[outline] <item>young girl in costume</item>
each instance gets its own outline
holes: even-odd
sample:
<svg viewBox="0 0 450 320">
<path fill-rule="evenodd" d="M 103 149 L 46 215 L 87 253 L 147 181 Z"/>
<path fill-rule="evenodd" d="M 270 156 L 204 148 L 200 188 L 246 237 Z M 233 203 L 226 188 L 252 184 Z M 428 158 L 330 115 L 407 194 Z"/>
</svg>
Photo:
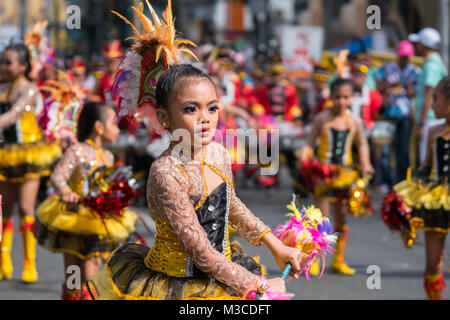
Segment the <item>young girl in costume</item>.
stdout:
<svg viewBox="0 0 450 320">
<path fill-rule="evenodd" d="M 3 53 L 0 63 L 0 130 L 2 137 L 0 144 L 0 192 L 3 196 L 3 238 L 1 242 L 0 265 L 0 280 L 12 278 L 13 268 L 10 254 L 11 250 L 14 230 L 12 216 L 16 202 L 19 206 L 20 221 L 23 245 L 23 259 L 24 257 L 22 280 L 28 283 L 37 281 L 38 275 L 35 264 L 36 240 L 31 230 L 34 220 L 34 210 L 41 177 L 50 175 L 51 166 L 61 155 L 61 150 L 57 145 L 44 142 L 35 113 L 38 103 L 38 99 L 42 99 L 36 86 L 28 77 L 31 70 L 31 60 L 28 48 L 23 44 L 14 44 L 7 47 Z"/>
<path fill-rule="evenodd" d="M 229 241 L 229 225 L 235 229 L 250 242 L 257 246 L 264 243 L 270 248 L 281 269 L 289 261 L 293 266 L 292 277 L 299 271 L 302 254 L 299 250 L 284 246 L 271 232 L 270 228 L 253 215 L 237 197 L 233 187 L 230 157 L 222 145 L 211 141 L 214 135 L 218 119 L 218 104 L 215 86 L 206 74 L 190 65 L 177 65 L 164 72 L 158 82 L 156 94 L 158 120 L 172 133 L 182 130 L 186 133 L 180 143 L 173 141 L 165 152 L 152 164 L 148 180 L 147 195 L 151 215 L 155 222 L 157 230 L 154 247 L 150 248 L 142 245 L 127 244 L 118 249 L 108 261 L 104 269 L 88 281 L 88 287 L 94 297 L 101 299 L 187 299 L 192 298 L 215 299 L 241 298 L 259 283 L 259 277 L 231 260 L 232 254 Z M 274 291 L 285 292 L 284 283 L 280 278 L 267 280 L 267 285 Z M 191 146 L 199 150 L 191 155 Z"/>
<path fill-rule="evenodd" d="M 298 278 L 304 255 L 297 249 L 288 247 L 272 234 L 271 229 L 253 215 L 237 197 L 233 188 L 231 162 L 227 150 L 221 145 L 212 141 L 217 127 L 219 105 L 216 88 L 209 76 L 191 65 L 179 65 L 179 51 L 190 51 L 179 44 L 192 44 L 189 40 L 176 39 L 170 0 L 161 20 L 147 2 L 154 21 L 142 15 L 143 4 L 133 9 L 143 23 L 144 35 L 134 28 L 137 42 L 124 60 L 116 78 L 120 97 L 119 114 L 145 114 L 152 125 L 158 131 L 168 130 L 172 137 L 170 145 L 152 164 L 147 184 L 147 197 L 151 215 L 155 222 L 157 231 L 154 245 L 150 248 L 143 245 L 127 244 L 116 250 L 101 271 L 88 281 L 88 289 L 95 299 L 243 299 L 250 291 L 263 287 L 279 292 L 285 293 L 285 283 L 280 277 L 265 281 L 259 276 L 260 270 L 253 259 L 233 254 L 229 239 L 229 226 L 233 228 L 254 245 L 267 244 L 282 270 L 288 262 L 292 264 L 291 276 Z"/>
<path fill-rule="evenodd" d="M 303 163 L 315 155 L 321 164 L 334 165 L 339 169 L 339 175 L 328 182 L 323 182 L 314 189 L 314 198 L 315 204 L 322 212 L 324 216 L 329 216 L 331 201 L 334 205 L 334 219 L 335 231 L 344 234 L 338 240 L 335 247 L 337 251 L 332 259 L 331 272 L 347 275 L 352 275 L 356 272 L 346 264 L 344 260 L 345 239 L 348 235 L 347 218 L 347 203 L 350 189 L 357 180 L 359 175 L 357 171 L 353 168 L 352 149 L 353 142 L 356 142 L 360 164 L 360 171 L 364 177 L 374 172 L 370 162 L 368 145 L 364 136 L 362 123 L 360 118 L 350 112 L 353 89 L 351 81 L 339 78 L 331 84 L 330 100 L 333 102 L 333 106 L 320 113 L 314 120 L 312 129 L 306 144 L 301 153 L 301 159 Z M 317 259 L 311 271 L 312 275 L 317 275 L 319 271 Z M 315 153 L 317 140 L 319 140 L 317 150 Z"/>
<path fill-rule="evenodd" d="M 425 241 L 426 263 L 424 274 L 424 286 L 428 299 L 442 299 L 442 288 L 447 288 L 443 281 L 444 255 L 444 245 L 450 222 L 450 186 L 449 182 L 450 176 L 450 77 L 446 77 L 438 85 L 434 94 L 434 102 L 432 106 L 437 118 L 446 119 L 446 123 L 431 128 L 428 143 L 427 156 L 418 171 L 417 177 L 412 180 L 410 171 L 407 179 L 394 186 L 395 191 L 410 209 L 409 229 L 412 233 L 405 243 L 409 248 L 413 243 L 416 229 L 425 229 Z"/>
<path fill-rule="evenodd" d="M 116 122 L 116 114 L 112 106 L 100 103 L 91 102 L 84 105 L 78 119 L 77 135 L 79 143 L 74 144 L 69 147 L 51 175 L 50 180 L 56 194 L 50 196 L 37 208 L 37 231 L 39 244 L 54 252 L 63 252 L 65 269 L 72 265 L 80 266 L 82 284 L 98 271 L 103 258 L 107 258 L 120 242 L 125 242 L 130 235 L 135 229 L 136 214 L 125 207 L 122 215 L 101 215 L 80 202 L 87 194 L 96 178 L 96 174 L 114 166 L 114 158 L 111 152 L 102 148 L 102 144 L 116 141 L 119 131 Z M 67 288 L 67 278 L 63 286 L 62 299 L 76 300 L 88 297 L 86 290 Z"/>
</svg>

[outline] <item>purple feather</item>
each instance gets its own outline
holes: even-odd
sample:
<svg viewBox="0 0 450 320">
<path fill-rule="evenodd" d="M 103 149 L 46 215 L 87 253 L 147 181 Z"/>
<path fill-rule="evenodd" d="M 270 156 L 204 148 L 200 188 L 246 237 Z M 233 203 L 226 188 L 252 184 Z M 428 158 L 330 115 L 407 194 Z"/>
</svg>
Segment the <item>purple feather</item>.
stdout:
<svg viewBox="0 0 450 320">
<path fill-rule="evenodd" d="M 127 75 L 131 72 L 129 71 L 121 71 L 117 76 L 114 82 L 112 89 L 113 97 L 116 98 L 119 92 L 119 84 L 123 81 L 127 80 Z"/>
</svg>

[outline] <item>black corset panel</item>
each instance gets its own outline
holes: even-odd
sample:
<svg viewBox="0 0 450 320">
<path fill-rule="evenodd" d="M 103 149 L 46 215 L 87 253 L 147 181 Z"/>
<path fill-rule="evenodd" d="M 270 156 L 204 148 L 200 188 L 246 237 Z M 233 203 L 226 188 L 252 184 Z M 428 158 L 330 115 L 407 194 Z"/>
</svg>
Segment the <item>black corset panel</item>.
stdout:
<svg viewBox="0 0 450 320">
<path fill-rule="evenodd" d="M 200 224 L 204 229 L 211 244 L 215 249 L 225 255 L 226 245 L 225 240 L 227 235 L 228 219 L 227 215 L 228 189 L 228 183 L 223 182 L 208 196 L 202 206 L 196 210 L 196 212 Z M 194 276 L 203 273 L 194 265 Z"/>
<path fill-rule="evenodd" d="M 346 146 L 347 138 L 349 134 L 349 130 L 347 130 L 341 131 L 333 128 L 329 128 L 331 129 L 332 137 L 332 153 L 330 161 L 332 164 L 336 164 L 340 165 L 344 164 L 344 155 L 346 151 Z"/>
<path fill-rule="evenodd" d="M 3 143 L 17 143 L 18 141 L 17 136 L 16 125 L 15 123 L 3 129 Z M 12 106 L 10 103 L 2 103 L 4 102 L 0 103 L 0 114 L 3 114 L 11 110 Z"/>
<path fill-rule="evenodd" d="M 436 152 L 437 168 L 437 172 L 439 177 L 445 177 L 449 178 L 450 176 L 450 140 L 445 140 L 444 138 L 440 137 L 436 140 Z"/>
</svg>

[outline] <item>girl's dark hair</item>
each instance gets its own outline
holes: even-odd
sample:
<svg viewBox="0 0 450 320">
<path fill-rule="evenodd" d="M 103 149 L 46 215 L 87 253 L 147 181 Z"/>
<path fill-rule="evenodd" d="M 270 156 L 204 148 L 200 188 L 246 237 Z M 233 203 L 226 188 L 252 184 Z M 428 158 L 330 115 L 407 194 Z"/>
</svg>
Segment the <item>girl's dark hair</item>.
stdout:
<svg viewBox="0 0 450 320">
<path fill-rule="evenodd" d="M 86 140 L 92 132 L 95 122 L 98 121 L 104 122 L 105 118 L 105 112 L 107 108 L 115 109 L 112 106 L 104 103 L 96 102 L 88 102 L 84 104 L 84 105 L 78 119 L 77 128 L 77 133 L 78 141 L 82 142 Z"/>
<path fill-rule="evenodd" d="M 213 81 L 208 74 L 190 64 L 180 64 L 170 68 L 162 74 L 157 83 L 156 90 L 156 107 L 161 108 L 168 109 L 168 101 L 171 94 L 178 79 L 183 78 L 205 78 L 209 80 L 213 85 L 216 90 L 217 89 Z M 177 87 L 181 85 L 179 83 Z"/>
<path fill-rule="evenodd" d="M 29 50 L 27 46 L 23 43 L 18 43 L 14 44 L 11 44 L 6 47 L 4 51 L 4 52 L 8 50 L 13 50 L 17 52 L 18 54 L 19 63 L 22 65 L 26 64 L 25 76 L 29 81 L 30 79 L 31 65 L 31 55 Z"/>
<path fill-rule="evenodd" d="M 450 97 L 450 76 L 446 76 L 441 80 L 436 88 L 440 91 L 438 92 L 442 94 L 446 97 L 445 98 L 449 99 Z"/>
<path fill-rule="evenodd" d="M 336 78 L 331 84 L 330 89 L 330 93 L 332 93 L 341 87 L 347 85 L 351 86 L 353 90 L 353 86 L 354 88 L 352 81 L 348 79 L 340 78 Z"/>
</svg>

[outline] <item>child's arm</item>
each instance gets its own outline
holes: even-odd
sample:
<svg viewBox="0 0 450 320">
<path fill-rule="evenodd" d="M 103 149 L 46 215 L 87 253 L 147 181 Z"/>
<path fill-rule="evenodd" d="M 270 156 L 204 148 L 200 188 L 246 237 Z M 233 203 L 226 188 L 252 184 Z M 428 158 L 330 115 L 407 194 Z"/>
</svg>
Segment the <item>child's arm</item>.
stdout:
<svg viewBox="0 0 450 320">
<path fill-rule="evenodd" d="M 435 141 L 436 137 L 442 129 L 442 125 L 437 125 L 439 126 L 434 126 L 429 129 L 429 131 L 427 141 L 426 155 L 423 162 L 422 163 L 419 168 L 419 170 L 423 170 L 428 167 L 431 166 L 433 148 L 432 147 L 434 141 Z"/>
<path fill-rule="evenodd" d="M 370 175 L 374 173 L 374 170 L 371 164 L 370 159 L 370 155 L 368 143 L 366 137 L 365 139 L 364 132 L 362 122 L 359 118 L 352 114 L 351 118 L 355 128 L 355 136 L 358 149 L 359 156 L 361 164 L 361 171 L 362 176 Z"/>
<path fill-rule="evenodd" d="M 148 188 L 147 192 L 148 202 L 154 209 L 156 214 L 163 217 L 168 223 L 171 229 L 176 235 L 184 246 L 188 254 L 193 260 L 194 264 L 201 270 L 212 277 L 232 287 L 241 294 L 245 294 L 249 288 L 251 288 L 259 282 L 258 277 L 239 265 L 230 261 L 222 254 L 213 247 L 208 239 L 205 231 L 199 222 L 190 198 L 188 191 L 188 180 L 183 175 L 178 166 L 174 165 L 171 159 L 166 156 L 155 161 L 150 169 Z"/>
<path fill-rule="evenodd" d="M 325 111 L 316 116 L 314 120 L 311 131 L 307 139 L 306 143 L 303 147 L 301 151 L 300 159 L 305 160 L 313 156 L 315 144 L 322 130 L 323 124 L 323 120 L 325 115 Z"/>
<path fill-rule="evenodd" d="M 50 177 L 50 181 L 57 194 L 62 197 L 64 201 L 69 202 L 78 202 L 78 196 L 71 189 L 68 184 L 68 182 L 74 171 L 77 166 L 79 166 L 79 159 L 83 152 L 82 148 L 80 144 L 75 144 L 68 148 L 65 152 L 62 158 L 58 163 Z"/>
</svg>

